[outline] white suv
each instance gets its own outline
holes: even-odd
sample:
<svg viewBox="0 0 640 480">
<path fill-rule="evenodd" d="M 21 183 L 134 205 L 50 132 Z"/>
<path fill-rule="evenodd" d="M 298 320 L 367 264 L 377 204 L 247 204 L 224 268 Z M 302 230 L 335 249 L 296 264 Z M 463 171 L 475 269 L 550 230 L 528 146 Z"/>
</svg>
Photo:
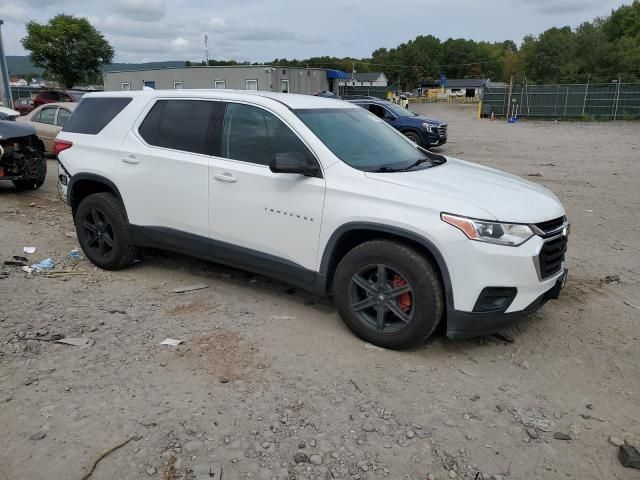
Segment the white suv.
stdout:
<svg viewBox="0 0 640 480">
<path fill-rule="evenodd" d="M 73 212 L 79 241 L 87 257 L 100 268 L 117 269 L 132 264 L 137 246 L 163 248 L 276 277 L 319 294 L 332 294 L 339 312 L 350 329 L 365 340 L 387 348 L 406 348 L 420 344 L 444 321 L 447 335 L 455 338 L 496 332 L 559 294 L 567 274 L 564 265 L 568 228 L 563 206 L 549 190 L 514 176 L 423 150 L 375 116 L 354 104 L 320 97 L 260 92 L 179 90 L 86 94 L 57 139 L 55 149 L 60 161 L 60 181 Z"/>
</svg>

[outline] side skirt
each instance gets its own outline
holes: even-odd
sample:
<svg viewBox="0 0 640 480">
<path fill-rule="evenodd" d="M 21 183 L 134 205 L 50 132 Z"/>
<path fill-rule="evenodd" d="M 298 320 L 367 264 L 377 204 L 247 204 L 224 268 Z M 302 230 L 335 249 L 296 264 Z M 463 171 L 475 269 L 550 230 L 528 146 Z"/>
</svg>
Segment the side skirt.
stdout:
<svg viewBox="0 0 640 480">
<path fill-rule="evenodd" d="M 304 289 L 314 294 L 322 296 L 326 294 L 326 275 L 305 268 L 288 260 L 253 250 L 180 231 L 162 227 L 144 227 L 130 224 L 129 229 L 134 242 L 138 246 L 162 249 L 203 259 L 278 279 Z"/>
</svg>

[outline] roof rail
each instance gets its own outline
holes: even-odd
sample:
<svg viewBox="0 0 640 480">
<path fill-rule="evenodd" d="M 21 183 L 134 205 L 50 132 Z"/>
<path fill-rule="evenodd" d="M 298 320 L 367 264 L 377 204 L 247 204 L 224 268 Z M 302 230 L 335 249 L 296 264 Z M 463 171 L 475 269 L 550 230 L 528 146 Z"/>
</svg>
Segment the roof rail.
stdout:
<svg viewBox="0 0 640 480">
<path fill-rule="evenodd" d="M 353 100 L 361 99 L 366 100 L 381 100 L 380 98 L 372 96 L 362 95 L 342 95 L 342 99 Z"/>
</svg>

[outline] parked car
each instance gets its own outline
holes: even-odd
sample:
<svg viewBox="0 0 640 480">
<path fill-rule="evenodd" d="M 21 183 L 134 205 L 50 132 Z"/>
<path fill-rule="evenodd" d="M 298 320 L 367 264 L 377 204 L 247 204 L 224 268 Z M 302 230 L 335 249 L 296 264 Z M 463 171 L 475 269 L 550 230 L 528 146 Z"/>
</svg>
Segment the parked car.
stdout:
<svg viewBox="0 0 640 480">
<path fill-rule="evenodd" d="M 338 100 L 342 99 L 343 98 L 339 95 L 331 91 L 324 90 L 315 93 L 314 96 L 337 99 Z"/>
<path fill-rule="evenodd" d="M 18 118 L 18 121 L 28 124 L 35 128 L 38 136 L 43 143 L 46 153 L 54 153 L 54 140 L 69 118 L 76 107 L 78 103 L 68 102 L 62 103 L 51 103 L 43 105 L 35 109 L 31 112 Z"/>
<path fill-rule="evenodd" d="M 30 112 L 35 108 L 34 104 L 34 100 L 31 98 L 19 98 L 14 101 L 14 109 L 20 113 L 20 115 L 24 115 Z"/>
<path fill-rule="evenodd" d="M 21 114 L 17 111 L 9 108 L 8 107 L 0 106 L 0 120 L 2 120 L 15 121 L 20 115 Z"/>
<path fill-rule="evenodd" d="M 367 109 L 372 113 L 385 121 L 402 133 L 413 142 L 424 148 L 436 147 L 444 145 L 447 141 L 447 123 L 440 120 L 428 118 L 417 114 L 394 103 L 372 97 L 346 99 L 348 101 Z"/>
<path fill-rule="evenodd" d="M 115 270 L 133 264 L 137 247 L 165 248 L 278 278 L 320 294 L 332 294 L 345 325 L 366 341 L 388 348 L 406 348 L 420 344 L 444 321 L 448 335 L 455 338 L 497 332 L 559 294 L 567 275 L 564 261 L 568 231 L 564 208 L 555 195 L 542 186 L 490 168 L 432 153 L 413 143 L 376 116 L 352 103 L 305 95 L 207 90 L 165 90 L 87 94 L 56 139 L 61 189 L 72 209 L 79 242 L 87 258 L 100 268 Z"/>
<path fill-rule="evenodd" d="M 54 90 L 49 89 L 40 91 L 34 100 L 34 108 L 48 103 L 71 102 L 77 102 L 88 92 L 77 90 Z"/>
<path fill-rule="evenodd" d="M 27 125 L 23 125 L 14 121 L 0 120 L 0 181 L 12 181 L 17 188 L 22 190 L 39 188 L 44 182 L 46 175 L 46 162 L 44 155 L 42 142 L 38 138 L 34 128 Z"/>
</svg>

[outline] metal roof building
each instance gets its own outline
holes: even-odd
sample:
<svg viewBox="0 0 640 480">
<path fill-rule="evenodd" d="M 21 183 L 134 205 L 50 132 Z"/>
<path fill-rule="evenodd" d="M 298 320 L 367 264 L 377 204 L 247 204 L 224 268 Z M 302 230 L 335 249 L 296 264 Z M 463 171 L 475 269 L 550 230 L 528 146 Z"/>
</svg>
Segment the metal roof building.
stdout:
<svg viewBox="0 0 640 480">
<path fill-rule="evenodd" d="M 233 66 L 195 66 L 191 67 L 107 72 L 103 74 L 105 91 L 140 90 L 145 86 L 157 89 L 221 89 L 254 90 L 289 93 L 312 94 L 322 90 L 338 91 L 338 80 L 347 76 L 344 72 L 333 70 L 314 68 L 286 67 L 267 65 L 237 65 Z"/>
</svg>

